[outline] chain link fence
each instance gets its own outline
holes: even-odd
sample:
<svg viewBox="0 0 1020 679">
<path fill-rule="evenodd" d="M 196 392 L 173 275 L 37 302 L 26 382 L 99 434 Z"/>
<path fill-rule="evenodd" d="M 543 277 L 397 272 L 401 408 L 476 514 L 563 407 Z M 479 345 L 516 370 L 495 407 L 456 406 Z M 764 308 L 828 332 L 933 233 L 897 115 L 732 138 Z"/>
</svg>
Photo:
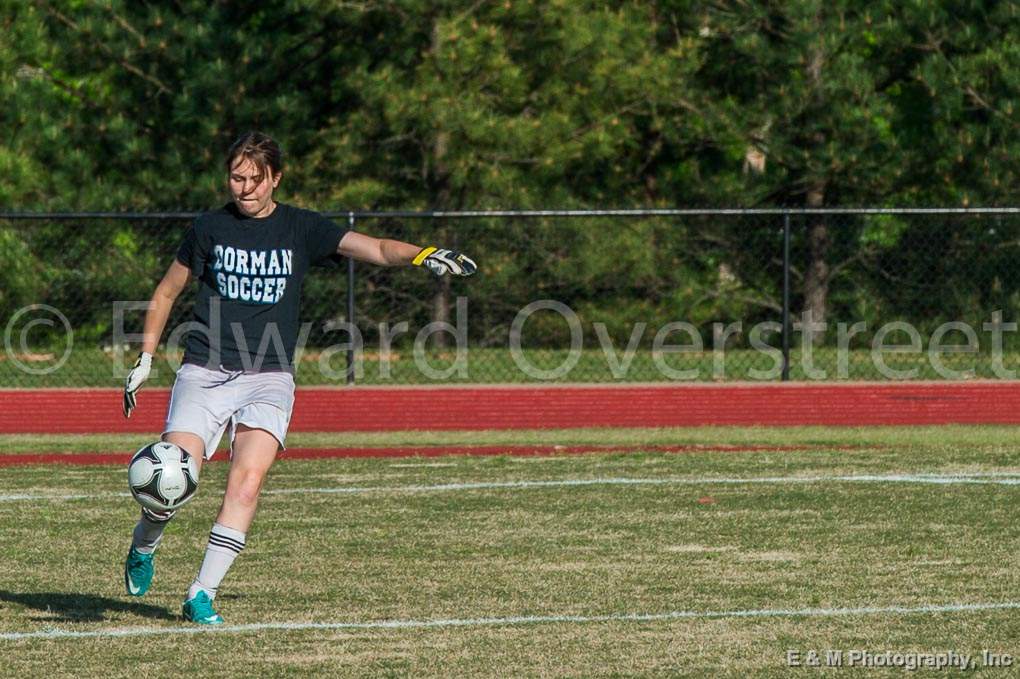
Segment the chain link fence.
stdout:
<svg viewBox="0 0 1020 679">
<path fill-rule="evenodd" d="M 297 371 L 299 384 L 367 384 L 829 380 L 1013 378 L 1020 365 L 1015 313 L 1020 299 L 1020 211 L 1011 209 L 965 210 L 875 210 L 676 210 L 419 213 L 326 213 L 366 234 L 459 249 L 477 260 L 481 272 L 471 279 L 434 279 L 421 269 L 375 267 L 358 263 L 317 270 L 304 281 L 302 316 L 306 322 Z M 5 214 L 0 214 L 0 310 L 5 342 L 0 358 L 0 387 L 118 387 L 138 350 L 145 304 L 173 257 L 192 214 Z M 181 358 L 182 334 L 194 296 L 194 285 L 177 301 L 158 353 L 153 383 L 169 385 Z"/>
</svg>

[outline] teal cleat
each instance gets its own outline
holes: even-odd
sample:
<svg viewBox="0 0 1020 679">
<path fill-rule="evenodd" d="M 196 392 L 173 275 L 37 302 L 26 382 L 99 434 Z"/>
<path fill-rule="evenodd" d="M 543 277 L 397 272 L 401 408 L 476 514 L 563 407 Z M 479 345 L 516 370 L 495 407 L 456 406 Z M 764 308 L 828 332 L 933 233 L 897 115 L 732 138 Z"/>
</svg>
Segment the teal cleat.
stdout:
<svg viewBox="0 0 1020 679">
<path fill-rule="evenodd" d="M 144 595 L 149 589 L 154 573 L 153 554 L 145 554 L 138 551 L 132 546 L 129 551 L 125 564 L 124 574 L 126 590 L 129 595 L 139 597 Z"/>
<path fill-rule="evenodd" d="M 194 623 L 206 625 L 220 625 L 224 623 L 224 619 L 212 608 L 212 601 L 205 591 L 199 591 L 193 598 L 184 602 L 182 612 L 183 617 L 187 620 Z"/>
</svg>

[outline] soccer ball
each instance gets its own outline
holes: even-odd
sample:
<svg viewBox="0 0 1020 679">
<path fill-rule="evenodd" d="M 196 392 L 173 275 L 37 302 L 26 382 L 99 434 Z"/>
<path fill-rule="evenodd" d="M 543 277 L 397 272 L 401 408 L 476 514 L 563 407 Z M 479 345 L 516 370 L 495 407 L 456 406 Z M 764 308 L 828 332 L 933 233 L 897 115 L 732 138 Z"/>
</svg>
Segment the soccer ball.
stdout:
<svg viewBox="0 0 1020 679">
<path fill-rule="evenodd" d="M 175 510 L 187 503 L 194 496 L 198 483 L 198 468 L 190 454 L 174 444 L 161 441 L 144 446 L 135 453 L 128 466 L 128 477 L 130 490 L 136 501 L 149 510 L 159 512 Z"/>
</svg>

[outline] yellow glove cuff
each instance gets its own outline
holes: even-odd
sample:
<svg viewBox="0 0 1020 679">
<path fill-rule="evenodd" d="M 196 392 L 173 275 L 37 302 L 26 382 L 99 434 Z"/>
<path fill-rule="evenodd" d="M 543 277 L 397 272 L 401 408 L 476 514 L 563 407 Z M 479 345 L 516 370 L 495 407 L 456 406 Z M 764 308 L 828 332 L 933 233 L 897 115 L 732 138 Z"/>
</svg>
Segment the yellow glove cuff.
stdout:
<svg viewBox="0 0 1020 679">
<path fill-rule="evenodd" d="M 415 257 L 412 261 L 412 264 L 416 266 L 421 266 L 423 261 L 431 254 L 438 250 L 438 248 L 433 246 L 429 246 L 422 249 Z"/>
</svg>

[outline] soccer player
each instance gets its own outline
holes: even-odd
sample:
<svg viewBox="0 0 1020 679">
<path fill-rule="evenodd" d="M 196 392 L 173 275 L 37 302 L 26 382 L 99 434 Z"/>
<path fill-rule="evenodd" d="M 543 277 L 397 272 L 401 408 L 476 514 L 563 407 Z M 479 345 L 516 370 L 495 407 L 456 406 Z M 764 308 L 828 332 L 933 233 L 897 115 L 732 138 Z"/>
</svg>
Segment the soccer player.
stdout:
<svg viewBox="0 0 1020 679">
<path fill-rule="evenodd" d="M 222 208 L 199 216 L 186 234 L 171 265 L 153 294 L 145 317 L 142 352 L 125 380 L 123 411 L 128 418 L 136 405 L 136 393 L 149 374 L 151 362 L 174 302 L 194 276 L 200 284 L 192 315 L 196 324 L 186 338 L 183 364 L 176 376 L 162 438 L 188 451 L 199 465 L 214 455 L 224 431 L 229 431 L 231 446 L 230 466 L 222 504 L 210 534 L 203 562 L 184 600 L 183 616 L 194 623 L 216 625 L 224 622 L 212 607 L 218 588 L 237 555 L 243 550 L 264 480 L 284 441 L 292 411 L 295 385 L 293 359 L 299 327 L 299 294 L 309 266 L 327 264 L 336 254 L 383 266 L 419 265 L 438 275 L 471 275 L 477 270 L 474 262 L 459 252 L 373 237 L 351 231 L 313 212 L 275 201 L 273 193 L 284 175 L 280 146 L 264 133 L 248 132 L 231 145 L 226 157 L 227 185 L 232 200 Z M 153 556 L 173 512 L 160 514 L 144 509 L 135 528 L 125 566 L 125 584 L 129 596 L 142 596 L 148 590 L 154 573 Z"/>
</svg>

